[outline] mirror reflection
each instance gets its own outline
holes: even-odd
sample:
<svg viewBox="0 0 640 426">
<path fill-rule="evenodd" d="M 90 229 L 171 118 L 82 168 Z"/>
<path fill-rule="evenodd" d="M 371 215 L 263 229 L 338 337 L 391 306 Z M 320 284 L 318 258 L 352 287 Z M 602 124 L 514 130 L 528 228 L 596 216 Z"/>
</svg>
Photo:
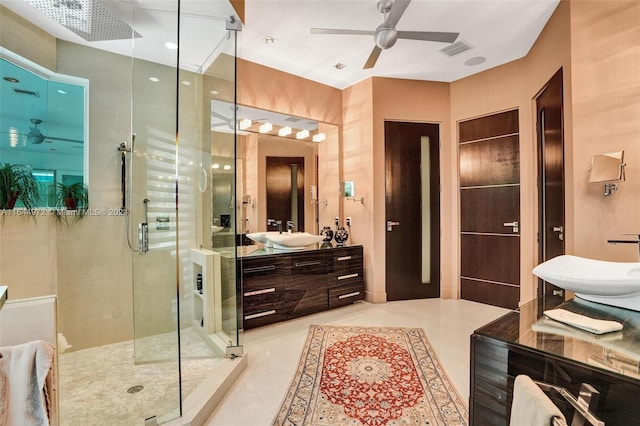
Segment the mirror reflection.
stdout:
<svg viewBox="0 0 640 426">
<path fill-rule="evenodd" d="M 322 227 L 331 224 L 339 209 L 338 148 L 338 130 L 336 126 L 280 113 L 244 106 L 235 107 L 223 101 L 213 100 L 211 106 L 212 153 L 211 166 L 211 189 L 213 194 L 211 224 L 213 247 L 228 247 L 233 245 L 253 243 L 244 237 L 247 233 L 274 230 L 268 223 L 281 223 L 281 229 L 317 234 Z M 229 224 L 237 220 L 238 237 L 234 235 Z M 239 129 L 237 139 L 234 144 L 232 130 L 235 125 Z M 242 200 L 235 208 L 234 196 Z M 235 145 L 237 160 L 233 161 Z"/>
<path fill-rule="evenodd" d="M 86 91 L 88 82 L 83 79 L 54 73 L 4 48 L 0 48 L 0 93 L 3 101 L 0 106 L 0 163 L 28 166 L 37 182 L 39 198 L 32 207 L 49 207 L 48 191 L 54 183 L 68 185 L 78 182 L 84 182 L 85 170 L 86 126 L 85 119 Z"/>
<path fill-rule="evenodd" d="M 593 156 L 591 165 L 589 182 L 593 183 L 604 182 L 610 182 L 624 180 L 624 151 L 619 151 Z"/>
</svg>

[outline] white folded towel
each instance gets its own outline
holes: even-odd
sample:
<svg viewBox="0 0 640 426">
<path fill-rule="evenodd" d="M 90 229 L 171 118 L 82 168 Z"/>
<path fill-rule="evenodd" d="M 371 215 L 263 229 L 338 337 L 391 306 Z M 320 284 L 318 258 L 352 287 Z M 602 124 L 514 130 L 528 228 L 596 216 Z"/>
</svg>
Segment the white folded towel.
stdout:
<svg viewBox="0 0 640 426">
<path fill-rule="evenodd" d="M 24 344 L 5 347 L 0 347 L 0 406 L 0 425 L 41 426 L 50 424 L 51 401 L 54 349 L 50 344 L 44 341 L 34 341 Z"/>
<path fill-rule="evenodd" d="M 596 334 L 602 334 L 622 330 L 624 325 L 616 321 L 606 320 L 602 320 L 589 317 L 566 310 L 562 309 L 553 309 L 544 311 L 544 315 L 552 319 L 581 329 Z"/>
<path fill-rule="evenodd" d="M 534 382 L 529 376 L 523 375 L 519 375 L 515 379 L 510 421 L 509 426 L 535 426 L 566 425 L 566 420 L 562 413 L 559 409 Z"/>
</svg>

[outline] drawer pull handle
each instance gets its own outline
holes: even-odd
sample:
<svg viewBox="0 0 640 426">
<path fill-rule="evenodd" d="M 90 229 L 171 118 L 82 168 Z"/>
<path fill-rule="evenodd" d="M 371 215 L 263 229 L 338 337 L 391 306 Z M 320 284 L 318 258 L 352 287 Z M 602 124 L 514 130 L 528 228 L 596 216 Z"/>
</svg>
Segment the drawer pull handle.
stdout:
<svg viewBox="0 0 640 426">
<path fill-rule="evenodd" d="M 342 257 L 338 257 L 337 260 L 340 261 L 351 260 L 352 258 L 352 256 L 344 256 Z"/>
<path fill-rule="evenodd" d="M 275 292 L 276 290 L 276 288 L 266 288 L 268 289 L 264 289 L 246 292 L 245 291 L 244 296 L 251 296 L 269 293 Z"/>
<path fill-rule="evenodd" d="M 337 279 L 340 280 L 348 279 L 358 277 L 359 275 L 358 273 L 355 273 L 346 275 L 340 276 L 338 276 Z"/>
<path fill-rule="evenodd" d="M 314 261 L 299 262 L 295 262 L 295 267 L 300 267 L 318 265 L 322 263 L 322 261 L 320 260 L 312 260 Z"/>
<path fill-rule="evenodd" d="M 244 316 L 244 319 L 247 320 L 253 319 L 266 316 L 272 315 L 276 313 L 276 310 L 268 310 L 270 311 L 266 311 L 259 313 L 253 314 Z"/>
<path fill-rule="evenodd" d="M 247 268 L 243 270 L 244 273 L 248 273 L 261 272 L 272 271 L 276 269 L 276 265 L 267 265 L 265 266 Z"/>
<path fill-rule="evenodd" d="M 360 291 L 356 291 L 356 292 L 349 293 L 341 295 L 338 296 L 338 299 L 343 299 L 352 297 L 356 296 L 360 294 Z"/>
</svg>

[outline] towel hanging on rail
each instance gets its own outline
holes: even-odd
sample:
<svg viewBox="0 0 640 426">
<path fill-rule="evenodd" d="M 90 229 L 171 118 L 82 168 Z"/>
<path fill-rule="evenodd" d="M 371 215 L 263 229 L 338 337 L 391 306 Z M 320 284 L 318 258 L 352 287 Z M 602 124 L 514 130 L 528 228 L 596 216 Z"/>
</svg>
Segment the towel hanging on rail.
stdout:
<svg viewBox="0 0 640 426">
<path fill-rule="evenodd" d="M 510 426 L 549 426 L 553 424 L 560 426 L 567 426 L 566 420 L 560 410 L 544 393 L 529 376 L 524 375 L 520 375 L 516 377 L 514 384 L 513 399 L 510 422 Z"/>
</svg>

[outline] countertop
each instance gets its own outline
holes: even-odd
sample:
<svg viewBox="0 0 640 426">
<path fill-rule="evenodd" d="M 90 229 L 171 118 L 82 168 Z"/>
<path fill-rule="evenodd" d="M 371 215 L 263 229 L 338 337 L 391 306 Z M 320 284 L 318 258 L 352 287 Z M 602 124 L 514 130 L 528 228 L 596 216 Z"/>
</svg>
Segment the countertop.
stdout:
<svg viewBox="0 0 640 426">
<path fill-rule="evenodd" d="M 249 245 L 234 247 L 215 248 L 212 250 L 220 253 L 221 257 L 230 258 L 234 257 L 234 249 L 238 258 L 255 257 L 276 255 L 281 254 L 287 254 L 307 252 L 331 250 L 337 248 L 352 247 L 350 246 L 345 246 L 337 247 L 333 246 L 329 247 L 323 247 L 316 245 L 309 246 L 302 249 L 298 249 L 284 250 L 280 249 L 266 248 L 261 244 L 257 244 L 253 245 Z M 359 245 L 354 245 L 355 247 Z"/>
<path fill-rule="evenodd" d="M 600 304 L 583 300 L 577 297 L 556 307 L 593 318 L 617 321 L 623 324 L 623 329 L 616 332 L 598 335 L 577 329 L 544 317 L 543 313 L 545 308 L 543 299 L 536 299 L 476 330 L 475 334 L 481 335 L 543 353 L 557 356 L 592 367 L 600 368 L 640 382 L 640 312 Z"/>
</svg>

